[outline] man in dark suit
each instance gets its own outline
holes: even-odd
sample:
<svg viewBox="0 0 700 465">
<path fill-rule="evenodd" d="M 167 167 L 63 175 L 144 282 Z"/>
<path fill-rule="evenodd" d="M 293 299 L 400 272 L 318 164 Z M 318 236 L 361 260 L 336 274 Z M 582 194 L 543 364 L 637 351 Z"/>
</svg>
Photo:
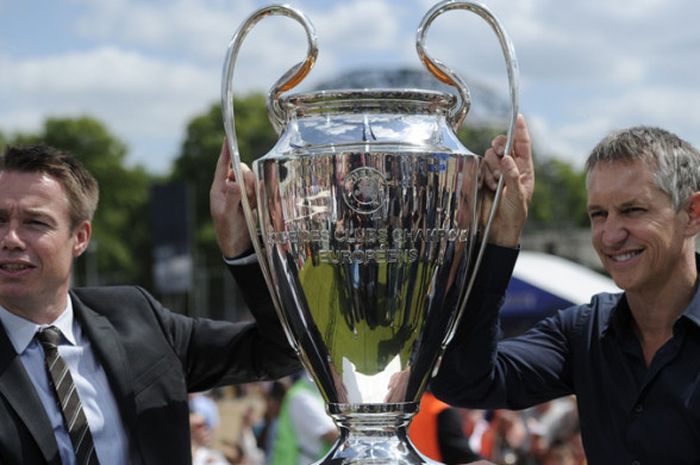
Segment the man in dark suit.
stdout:
<svg viewBox="0 0 700 465">
<path fill-rule="evenodd" d="M 299 370 L 299 365 L 271 308 L 248 292 L 248 302 L 258 323 L 238 324 L 190 318 L 169 312 L 144 290 L 134 286 L 70 289 L 72 262 L 86 250 L 91 234 L 91 220 L 98 201 L 97 182 L 72 156 L 41 145 L 24 148 L 8 148 L 0 161 L 0 464 L 110 464 L 191 464 L 187 393 L 220 385 L 280 377 Z M 229 218 L 238 207 L 239 193 L 230 191 L 225 159 L 220 161 L 211 190 L 211 209 L 223 255 L 237 240 Z M 243 285 L 259 271 L 255 265 L 230 267 Z"/>
</svg>

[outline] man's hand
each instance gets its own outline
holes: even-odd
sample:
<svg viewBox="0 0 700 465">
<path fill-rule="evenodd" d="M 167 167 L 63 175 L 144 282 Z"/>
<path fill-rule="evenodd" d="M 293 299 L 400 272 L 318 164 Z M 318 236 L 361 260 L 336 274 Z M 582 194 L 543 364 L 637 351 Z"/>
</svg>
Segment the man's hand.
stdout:
<svg viewBox="0 0 700 465">
<path fill-rule="evenodd" d="M 252 246 L 241 203 L 241 185 L 235 180 L 235 174 L 231 169 L 231 156 L 226 141 L 224 141 L 218 161 L 210 191 L 210 210 L 219 247 L 225 257 L 233 258 L 245 253 Z M 249 202 L 253 209 L 256 205 L 254 186 L 254 175 L 247 165 L 242 164 L 243 175 Z"/>
<path fill-rule="evenodd" d="M 500 135 L 493 139 L 491 148 L 488 149 L 485 155 L 484 183 L 487 188 L 495 192 L 500 174 L 504 176 L 504 186 L 496 215 L 492 224 L 489 236 L 489 242 L 503 246 L 514 247 L 519 244 L 521 234 L 527 219 L 529 205 L 534 191 L 535 179 L 530 136 L 523 115 L 518 114 L 514 135 L 512 153 L 508 156 L 503 156 L 506 143 L 506 135 Z M 490 196 L 484 203 L 484 214 L 487 215 L 492 204 Z"/>
</svg>

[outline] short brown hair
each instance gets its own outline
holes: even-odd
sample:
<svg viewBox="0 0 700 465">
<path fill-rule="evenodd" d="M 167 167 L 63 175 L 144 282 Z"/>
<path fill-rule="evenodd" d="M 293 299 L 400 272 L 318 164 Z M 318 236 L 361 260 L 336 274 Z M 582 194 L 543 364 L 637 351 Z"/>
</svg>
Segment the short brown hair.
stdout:
<svg viewBox="0 0 700 465">
<path fill-rule="evenodd" d="M 50 146 L 38 144 L 40 145 L 7 146 L 3 154 L 0 158 L 0 171 L 13 171 L 31 173 L 43 173 L 56 179 L 63 187 L 69 201 L 69 211 L 71 227 L 75 227 L 85 220 L 91 221 L 96 210 L 99 198 L 99 190 L 97 181 L 78 159 L 69 153 Z"/>
</svg>

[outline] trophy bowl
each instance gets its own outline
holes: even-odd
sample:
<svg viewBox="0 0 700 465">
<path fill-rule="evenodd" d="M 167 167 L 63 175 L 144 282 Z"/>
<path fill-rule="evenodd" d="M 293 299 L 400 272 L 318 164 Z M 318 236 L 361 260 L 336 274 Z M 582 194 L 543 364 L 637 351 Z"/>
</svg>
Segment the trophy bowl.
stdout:
<svg viewBox="0 0 700 465">
<path fill-rule="evenodd" d="M 312 67 L 317 55 L 315 30 L 303 13 L 288 6 L 269 6 L 256 11 L 240 26 L 229 46 L 222 86 L 222 112 L 236 177 L 243 180 L 234 125 L 232 77 L 236 58 L 244 37 L 258 21 L 271 14 L 293 18 L 305 28 L 309 42 L 307 58 L 289 70 L 272 88 L 268 96 L 268 112 L 280 138 L 269 153 L 255 161 L 257 217 L 244 196 L 242 202 L 249 231 L 273 301 L 288 338 L 327 403 L 327 410 L 340 429 L 340 438 L 320 463 L 420 464 L 433 462 L 415 450 L 407 437 L 407 427 L 441 355 L 466 307 L 466 301 L 480 260 L 492 215 L 482 215 L 482 157 L 464 148 L 455 135 L 470 106 L 468 88 L 452 70 L 429 56 L 424 47 L 425 32 L 434 19 L 445 11 L 463 8 L 484 17 L 498 35 L 506 59 L 512 103 L 506 150 L 509 154 L 517 111 L 517 67 L 512 46 L 496 18 L 479 2 L 440 2 L 427 13 L 418 29 L 417 46 L 419 57 L 438 79 L 456 88 L 458 94 L 416 89 L 349 89 L 282 95 L 301 81 Z M 501 182 L 492 205 L 497 204 Z"/>
</svg>

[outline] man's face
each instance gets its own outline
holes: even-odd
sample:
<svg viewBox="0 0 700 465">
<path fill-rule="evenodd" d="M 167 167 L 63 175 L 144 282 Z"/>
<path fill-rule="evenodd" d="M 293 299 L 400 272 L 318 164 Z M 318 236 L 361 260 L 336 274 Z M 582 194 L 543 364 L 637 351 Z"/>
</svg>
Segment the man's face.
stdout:
<svg viewBox="0 0 700 465">
<path fill-rule="evenodd" d="M 10 311 L 23 317 L 35 321 L 42 315 L 57 315 L 65 306 L 73 259 L 82 253 L 87 246 L 90 235 L 90 223 L 85 221 L 75 228 L 71 228 L 69 217 L 69 202 L 61 184 L 51 177 L 41 173 L 27 173 L 12 171 L 0 171 L 0 304 Z"/>
<path fill-rule="evenodd" d="M 651 171 L 644 162 L 598 162 L 590 173 L 588 184 L 588 211 L 591 223 L 593 245 L 607 271 L 619 287 L 627 291 L 654 291 L 673 281 L 674 273 L 678 273 L 678 264 L 684 251 L 685 233 L 689 215 L 683 210 L 677 212 L 673 207 L 669 195 L 663 192 L 653 183 Z"/>
</svg>

